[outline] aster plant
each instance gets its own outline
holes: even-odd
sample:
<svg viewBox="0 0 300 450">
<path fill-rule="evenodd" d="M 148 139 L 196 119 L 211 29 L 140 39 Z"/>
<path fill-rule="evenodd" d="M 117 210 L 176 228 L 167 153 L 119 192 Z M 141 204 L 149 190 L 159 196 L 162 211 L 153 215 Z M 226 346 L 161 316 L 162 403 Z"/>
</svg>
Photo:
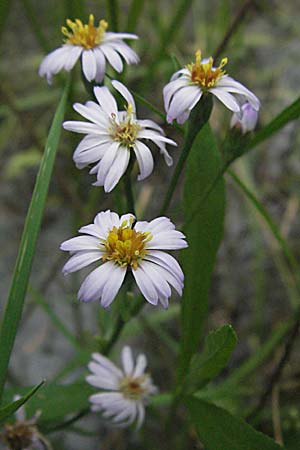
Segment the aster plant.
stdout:
<svg viewBox="0 0 300 450">
<path fill-rule="evenodd" d="M 254 193 L 229 166 L 300 114 L 300 104 L 297 100 L 264 127 L 264 108 L 260 117 L 261 102 L 255 92 L 262 92 L 261 77 L 247 76 L 255 71 L 254 63 L 239 52 L 240 61 L 252 69 L 238 75 L 251 89 L 235 79 L 235 64 L 227 74 L 228 61 L 223 52 L 244 12 L 239 12 L 213 57 L 203 58 L 200 50 L 196 51 L 194 61 L 184 65 L 178 59 L 184 51 L 175 41 L 189 2 L 173 2 L 174 16 L 166 30 L 164 20 L 156 20 L 157 5 L 151 5 L 151 24 L 156 28 L 157 48 L 153 50 L 152 42 L 153 30 L 147 30 L 147 2 L 105 2 L 109 23 L 104 19 L 97 21 L 91 13 L 86 24 L 80 14 L 84 9 L 84 1 L 63 3 L 70 14 L 62 31 L 63 43 L 44 57 L 37 72 L 51 84 L 54 75 L 60 74 L 55 90 L 44 82 L 47 115 L 61 84 L 65 85 L 47 140 L 26 221 L 7 303 L 0 326 L 0 403 L 1 442 L 10 450 L 51 449 L 56 449 L 99 448 L 176 450 L 200 448 L 211 450 L 287 450 L 278 412 L 280 379 L 300 328 L 295 302 L 290 306 L 297 319 L 286 320 L 264 344 L 265 328 L 255 341 L 253 334 L 249 341 L 255 349 L 253 356 L 239 367 L 246 346 L 243 341 L 236 355 L 237 336 L 232 326 L 225 323 L 235 290 L 223 293 L 220 275 L 212 275 L 223 238 L 226 207 L 225 180 L 230 177 L 256 209 L 281 249 L 279 264 L 285 282 L 292 280 L 293 301 L 300 296 L 299 264 L 290 245 Z M 33 280 L 28 293 L 32 306 L 27 316 L 33 316 L 34 327 L 39 328 L 40 316 L 31 315 L 37 303 L 51 320 L 51 336 L 60 342 L 55 357 L 50 353 L 44 366 L 38 363 L 41 334 L 26 345 L 19 341 L 24 360 L 34 359 L 31 369 L 35 376 L 49 378 L 32 388 L 21 365 L 7 370 L 20 323 L 34 255 L 34 272 L 46 272 L 46 281 Z M 42 133 L 36 132 L 27 99 L 16 100 L 3 88 L 3 98 L 9 100 L 8 108 L 1 108 L 4 129 L 8 110 L 32 133 L 33 146 L 38 146 Z M 53 234 L 40 241 L 47 251 L 35 251 L 52 174 L 54 178 L 49 206 L 58 213 L 47 216 L 58 223 Z M 261 383 L 265 373 L 255 374 L 280 344 L 272 376 Z M 43 47 L 50 46 L 37 19 L 29 17 Z M 126 42 L 138 40 L 134 30 L 138 22 L 141 59 Z M 199 46 L 189 38 L 184 46 L 186 54 Z M 225 106 L 212 113 L 216 99 Z M 40 113 L 35 122 L 45 121 L 39 98 Z M 69 74 L 78 62 L 81 67 L 82 77 L 75 71 Z M 235 269 L 229 261 L 226 270 L 231 274 Z M 237 53 L 233 49 L 229 61 L 233 63 Z M 27 15 L 32 6 L 23 2 Z M 135 69 L 125 70 L 125 65 L 136 65 Z M 47 349 L 53 345 L 47 334 Z M 57 373 L 56 362 L 63 358 Z M 56 150 L 61 153 L 55 165 Z M 181 60 L 191 61 L 188 53 Z M 45 290 L 53 283 L 51 294 Z M 51 257 L 57 255 L 54 268 Z M 226 219 L 231 230 L 231 216 Z M 199 34 L 185 32 L 187 37 Z"/>
</svg>

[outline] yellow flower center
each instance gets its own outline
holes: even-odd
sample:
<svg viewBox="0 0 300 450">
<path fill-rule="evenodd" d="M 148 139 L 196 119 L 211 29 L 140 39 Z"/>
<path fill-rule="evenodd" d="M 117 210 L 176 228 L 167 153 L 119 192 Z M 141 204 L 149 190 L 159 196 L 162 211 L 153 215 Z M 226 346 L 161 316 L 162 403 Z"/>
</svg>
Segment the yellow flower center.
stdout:
<svg viewBox="0 0 300 450">
<path fill-rule="evenodd" d="M 211 88 L 216 85 L 217 81 L 226 73 L 221 69 L 227 64 L 228 60 L 227 58 L 223 58 L 219 66 L 217 67 L 213 67 L 214 60 L 211 56 L 206 62 L 201 62 L 201 51 L 199 50 L 195 54 L 196 58 L 195 63 L 192 63 L 186 66 L 190 73 L 191 77 L 191 81 L 196 84 L 199 84 L 202 88 L 207 89 Z"/>
<path fill-rule="evenodd" d="M 110 123 L 112 124 L 110 131 L 111 137 L 116 141 L 129 148 L 133 147 L 135 143 L 138 133 L 141 127 L 135 122 L 133 114 L 133 108 L 130 103 L 127 107 L 127 113 L 125 119 L 121 123 L 117 124 L 113 115 Z"/>
<path fill-rule="evenodd" d="M 105 247 L 105 252 L 102 258 L 105 261 L 113 261 L 122 267 L 129 266 L 133 269 L 136 270 L 139 264 L 140 260 L 144 258 L 148 251 L 145 248 L 145 244 L 153 238 L 150 232 L 138 232 L 132 229 L 132 220 L 129 227 L 126 220 L 119 228 L 115 227 L 110 231 L 106 239 L 101 242 Z"/>
<path fill-rule="evenodd" d="M 66 38 L 65 43 L 84 47 L 86 49 L 91 49 L 95 47 L 101 43 L 104 37 L 108 24 L 105 20 L 100 20 L 98 27 L 94 27 L 94 16 L 90 13 L 88 24 L 83 24 L 81 20 L 77 19 L 74 22 L 67 18 L 66 22 L 69 29 L 66 27 L 62 27 L 61 30 L 63 34 Z"/>
<path fill-rule="evenodd" d="M 120 384 L 120 390 L 123 394 L 125 398 L 136 400 L 140 399 L 144 393 L 148 390 L 144 388 L 143 389 L 142 384 L 146 379 L 148 375 L 144 375 L 140 377 L 133 378 L 129 376 L 123 378 Z"/>
</svg>

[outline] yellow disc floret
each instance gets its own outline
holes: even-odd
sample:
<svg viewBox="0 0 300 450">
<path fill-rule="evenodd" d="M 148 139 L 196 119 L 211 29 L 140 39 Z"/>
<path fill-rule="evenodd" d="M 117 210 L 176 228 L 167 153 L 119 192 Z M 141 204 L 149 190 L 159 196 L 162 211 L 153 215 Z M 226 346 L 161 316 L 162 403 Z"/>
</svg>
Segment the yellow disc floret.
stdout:
<svg viewBox="0 0 300 450">
<path fill-rule="evenodd" d="M 112 138 L 116 141 L 129 148 L 133 147 L 135 143 L 140 127 L 136 122 L 134 116 L 132 104 L 128 104 L 125 118 L 119 123 L 117 123 L 114 116 L 112 116 L 110 133 Z"/>
<path fill-rule="evenodd" d="M 214 59 L 211 57 L 203 62 L 202 63 L 201 53 L 200 49 L 195 53 L 196 59 L 195 63 L 192 63 L 186 66 L 190 73 L 192 83 L 198 84 L 204 89 L 208 89 L 214 87 L 219 79 L 224 75 L 225 75 L 225 71 L 222 70 L 225 65 L 227 64 L 228 60 L 227 58 L 223 58 L 219 66 L 217 67 L 213 67 Z"/>
<path fill-rule="evenodd" d="M 111 230 L 109 232 L 106 240 L 101 241 L 105 248 L 105 252 L 102 258 L 105 261 L 113 261 L 123 267 L 128 266 L 135 270 L 137 269 L 140 261 L 144 258 L 147 253 L 144 245 L 153 238 L 150 232 L 139 232 L 132 229 L 132 223 L 128 224 L 126 220 L 119 228 L 115 227 Z"/>
<path fill-rule="evenodd" d="M 125 398 L 130 398 L 128 399 L 136 400 L 140 399 L 147 390 L 142 385 L 146 380 L 148 376 L 149 375 L 142 375 L 144 376 L 134 378 L 130 376 L 125 377 L 121 382 L 120 385 L 120 390 L 123 394 Z"/>
<path fill-rule="evenodd" d="M 88 24 L 83 24 L 81 20 L 77 19 L 74 22 L 67 18 L 66 22 L 69 29 L 66 27 L 62 27 L 61 31 L 66 38 L 65 43 L 84 47 L 86 49 L 91 49 L 95 47 L 101 43 L 104 37 L 108 24 L 105 20 L 100 20 L 98 27 L 95 27 L 94 22 L 94 15 L 90 14 Z"/>
</svg>

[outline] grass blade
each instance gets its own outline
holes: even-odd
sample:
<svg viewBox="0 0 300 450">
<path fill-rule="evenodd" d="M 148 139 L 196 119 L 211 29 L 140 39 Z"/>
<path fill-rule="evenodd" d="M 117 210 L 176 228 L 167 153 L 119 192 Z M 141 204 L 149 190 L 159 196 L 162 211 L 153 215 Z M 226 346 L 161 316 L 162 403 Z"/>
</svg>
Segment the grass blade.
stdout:
<svg viewBox="0 0 300 450">
<path fill-rule="evenodd" d="M 45 151 L 43 157 L 37 177 L 34 190 L 25 223 L 15 267 L 11 286 L 1 326 L 0 335 L 0 352 L 1 356 L 0 365 L 0 399 L 1 399 L 5 382 L 10 356 L 14 343 L 18 327 L 21 317 L 35 250 L 37 240 L 40 228 L 48 190 L 61 131 L 61 124 L 63 119 L 67 101 L 70 84 L 70 78 L 65 88 L 61 99 L 55 114 L 45 147 Z"/>
</svg>

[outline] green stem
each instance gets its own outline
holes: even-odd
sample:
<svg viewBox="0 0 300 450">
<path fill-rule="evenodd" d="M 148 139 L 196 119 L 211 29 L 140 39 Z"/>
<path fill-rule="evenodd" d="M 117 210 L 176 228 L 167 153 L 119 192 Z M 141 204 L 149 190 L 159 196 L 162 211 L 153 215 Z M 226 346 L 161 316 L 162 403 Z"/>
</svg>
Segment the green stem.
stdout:
<svg viewBox="0 0 300 450">
<path fill-rule="evenodd" d="M 184 146 L 182 150 L 174 172 L 162 206 L 160 211 L 160 215 L 164 215 L 169 207 L 170 203 L 184 167 L 194 141 L 201 128 L 206 124 L 209 119 L 212 109 L 213 103 L 212 96 L 209 94 L 203 96 L 200 101 L 196 106 L 191 113 L 190 118 L 188 122 L 188 129 L 186 135 Z"/>
<path fill-rule="evenodd" d="M 133 192 L 131 178 L 131 173 L 133 168 L 134 162 L 134 160 L 131 156 L 130 159 L 129 165 L 126 172 L 124 176 L 124 187 L 127 203 L 127 212 L 129 213 L 133 213 L 135 216 L 135 205 Z"/>
</svg>

